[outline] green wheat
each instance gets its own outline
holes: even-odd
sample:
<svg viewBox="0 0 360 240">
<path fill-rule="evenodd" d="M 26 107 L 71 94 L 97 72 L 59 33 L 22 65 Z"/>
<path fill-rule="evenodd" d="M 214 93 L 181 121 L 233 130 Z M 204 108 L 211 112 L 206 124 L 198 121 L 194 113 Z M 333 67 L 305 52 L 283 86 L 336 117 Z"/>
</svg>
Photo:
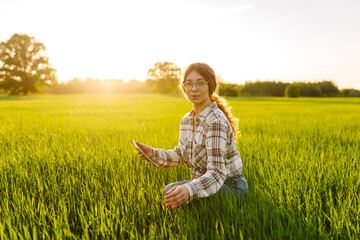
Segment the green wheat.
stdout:
<svg viewBox="0 0 360 240">
<path fill-rule="evenodd" d="M 240 135 L 237 143 L 244 165 L 244 174 L 249 184 L 249 196 L 247 202 L 238 205 L 230 199 L 224 202 L 214 199 L 204 199 L 196 204 L 184 204 L 173 210 L 164 207 L 162 190 L 169 183 L 190 178 L 190 170 L 185 166 L 169 169 L 158 169 L 138 158 L 132 143 L 133 138 L 156 148 L 171 149 L 178 144 L 180 120 L 193 106 L 183 98 L 163 95 L 74 95 L 54 96 L 0 97 L 0 238 L 23 239 L 49 238 L 55 239 L 259 239 L 355 239 L 360 236 L 360 178 L 359 174 L 360 110 L 360 98 L 302 98 L 296 99 L 274 98 L 226 98 L 235 116 L 239 118 Z"/>
</svg>

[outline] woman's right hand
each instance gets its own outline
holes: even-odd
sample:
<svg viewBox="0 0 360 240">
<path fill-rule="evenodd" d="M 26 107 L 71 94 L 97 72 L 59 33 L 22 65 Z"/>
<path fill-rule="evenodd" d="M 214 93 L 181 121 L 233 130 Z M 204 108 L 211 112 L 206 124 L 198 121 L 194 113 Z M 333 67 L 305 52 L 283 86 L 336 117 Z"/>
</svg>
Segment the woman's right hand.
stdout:
<svg viewBox="0 0 360 240">
<path fill-rule="evenodd" d="M 139 149 L 140 148 L 149 158 L 152 158 L 153 156 L 153 148 L 144 144 L 141 143 L 137 141 L 135 141 L 135 143 Z M 148 161 L 146 162 L 150 162 L 141 152 L 137 150 L 138 156 L 142 159 Z"/>
</svg>

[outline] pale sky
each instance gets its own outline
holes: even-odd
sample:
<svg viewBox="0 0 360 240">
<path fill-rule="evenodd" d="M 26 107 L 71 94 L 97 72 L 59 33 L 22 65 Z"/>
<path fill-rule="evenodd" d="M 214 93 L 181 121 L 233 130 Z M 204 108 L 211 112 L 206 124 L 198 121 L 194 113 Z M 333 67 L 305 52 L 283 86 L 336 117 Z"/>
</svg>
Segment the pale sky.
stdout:
<svg viewBox="0 0 360 240">
<path fill-rule="evenodd" d="M 88 77 L 104 79 L 136 79 L 144 82 L 148 70 L 153 67 L 155 62 L 171 61 L 184 70 L 191 62 L 206 62 L 227 82 L 242 83 L 246 81 L 265 80 L 279 80 L 284 82 L 333 80 L 340 88 L 353 88 L 360 89 L 360 0 L 354 0 L 215 0 L 116 0 L 0 0 L 0 41 L 6 41 L 15 33 L 22 33 L 34 36 L 36 40 L 44 43 L 47 49 L 45 53 L 54 67 L 60 81 L 66 81 L 76 76 L 83 78 Z"/>
</svg>

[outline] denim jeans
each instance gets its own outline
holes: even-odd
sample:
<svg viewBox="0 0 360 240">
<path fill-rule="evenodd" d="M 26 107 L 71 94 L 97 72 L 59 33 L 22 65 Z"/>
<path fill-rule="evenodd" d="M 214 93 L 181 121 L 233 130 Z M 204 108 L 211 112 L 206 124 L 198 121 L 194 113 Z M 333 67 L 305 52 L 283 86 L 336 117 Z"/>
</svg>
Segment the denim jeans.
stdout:
<svg viewBox="0 0 360 240">
<path fill-rule="evenodd" d="M 248 186 L 247 182 L 244 177 L 242 173 L 241 175 L 240 175 L 236 177 L 226 179 L 223 185 L 215 195 L 220 195 L 220 197 L 224 197 L 227 194 L 229 194 L 238 200 L 247 198 L 247 192 Z M 180 181 L 172 183 L 166 186 L 163 191 L 164 194 L 172 188 L 172 187 L 184 184 L 191 181 L 192 180 L 186 180 L 184 181 Z"/>
</svg>

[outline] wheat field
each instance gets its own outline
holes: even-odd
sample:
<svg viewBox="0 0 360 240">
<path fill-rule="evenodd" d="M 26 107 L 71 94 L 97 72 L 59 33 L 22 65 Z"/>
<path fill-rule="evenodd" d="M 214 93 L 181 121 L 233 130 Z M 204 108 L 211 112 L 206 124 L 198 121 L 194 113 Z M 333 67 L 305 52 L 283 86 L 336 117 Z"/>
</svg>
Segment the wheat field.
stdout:
<svg viewBox="0 0 360 240">
<path fill-rule="evenodd" d="M 249 184 L 249 195 L 246 202 L 237 204 L 231 200 L 205 199 L 193 204 L 183 204 L 174 210 L 163 207 L 163 188 L 171 182 L 189 179 L 192 172 L 185 166 L 168 169 L 157 168 L 138 158 L 131 140 L 136 140 L 156 148 L 173 149 L 178 143 L 180 120 L 193 106 L 183 97 L 150 94 L 90 95 L 53 95 L 18 97 L 0 96 L 0 235 L 3 239 L 160 239 L 357 239 L 360 235 L 360 178 L 359 174 L 360 98 L 225 98 L 239 121 L 240 134 L 237 144 L 244 166 L 243 173 Z"/>
</svg>

